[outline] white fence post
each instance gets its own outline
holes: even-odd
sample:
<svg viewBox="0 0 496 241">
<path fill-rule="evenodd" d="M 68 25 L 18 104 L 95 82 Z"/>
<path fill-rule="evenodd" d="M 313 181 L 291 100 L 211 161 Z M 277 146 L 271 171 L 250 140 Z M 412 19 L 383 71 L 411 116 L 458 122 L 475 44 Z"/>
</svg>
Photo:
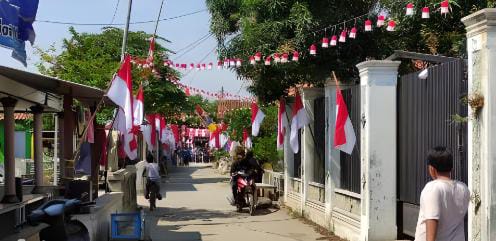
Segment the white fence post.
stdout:
<svg viewBox="0 0 496 241">
<path fill-rule="evenodd" d="M 361 228 L 361 240 L 374 241 L 395 240 L 397 235 L 396 216 L 396 134 L 396 98 L 399 61 L 376 60 L 363 62 L 357 65 L 360 73 L 362 117 L 361 130 Z"/>
<path fill-rule="evenodd" d="M 468 214 L 468 240 L 496 240 L 496 197 L 492 197 L 496 194 L 496 78 L 496 9 L 484 9 L 462 19 L 462 22 L 466 25 L 467 35 L 468 69 L 468 88 L 469 100 L 478 93 L 484 100 L 480 113 L 476 113 L 473 108 L 469 108 L 468 129 L 468 184 L 471 195 L 471 199 Z"/>
<path fill-rule="evenodd" d="M 290 178 L 292 178 L 295 171 L 294 168 L 294 154 L 292 150 L 289 141 L 290 143 L 290 128 L 291 118 L 292 110 L 291 112 L 292 102 L 295 100 L 291 100 L 288 98 L 286 105 L 286 114 L 287 115 L 282 118 L 287 118 L 288 127 L 286 129 L 284 140 L 284 202 L 288 202 L 289 186 Z"/>
<path fill-rule="evenodd" d="M 333 80 L 329 80 L 326 84 L 325 89 L 326 102 L 325 106 L 326 112 L 326 129 L 325 160 L 325 186 L 326 216 L 326 223 L 332 228 L 332 210 L 333 206 L 334 190 L 336 187 L 340 187 L 340 151 L 333 148 L 333 144 L 335 128 L 336 110 L 336 86 Z"/>
</svg>

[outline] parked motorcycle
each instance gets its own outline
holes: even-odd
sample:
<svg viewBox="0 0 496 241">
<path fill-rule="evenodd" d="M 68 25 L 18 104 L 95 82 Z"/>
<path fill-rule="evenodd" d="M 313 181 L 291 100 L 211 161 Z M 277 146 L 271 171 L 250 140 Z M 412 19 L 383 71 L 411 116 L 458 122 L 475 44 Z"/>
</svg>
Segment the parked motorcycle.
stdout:
<svg viewBox="0 0 496 241">
<path fill-rule="evenodd" d="M 80 221 L 70 219 L 72 214 L 79 213 L 82 207 L 94 204 L 93 202 L 84 203 L 76 199 L 59 199 L 57 200 L 52 200 L 46 203 L 34 210 L 28 215 L 27 220 L 28 223 L 34 226 L 40 223 L 45 223 L 51 226 L 40 230 L 40 240 L 49 241 L 90 241 L 88 230 Z"/>
<path fill-rule="evenodd" d="M 248 207 L 250 215 L 254 215 L 256 207 L 257 202 L 256 187 L 254 180 L 248 175 L 244 172 L 241 171 L 234 174 L 232 178 L 236 181 L 238 190 L 237 195 L 235 198 L 235 202 L 238 212 L 241 212 L 244 207 Z"/>
</svg>

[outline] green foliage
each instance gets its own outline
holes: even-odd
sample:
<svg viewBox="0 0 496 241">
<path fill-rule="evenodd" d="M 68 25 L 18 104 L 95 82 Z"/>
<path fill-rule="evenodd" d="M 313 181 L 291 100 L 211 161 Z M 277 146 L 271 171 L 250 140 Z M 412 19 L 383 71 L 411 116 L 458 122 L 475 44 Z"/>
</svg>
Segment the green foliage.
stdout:
<svg viewBox="0 0 496 241">
<path fill-rule="evenodd" d="M 15 123 L 15 130 L 18 131 L 32 131 L 33 129 L 33 120 L 31 119 L 27 119 L 25 120 L 16 120 Z"/>
<path fill-rule="evenodd" d="M 231 139 L 240 142 L 242 142 L 243 138 L 243 130 L 246 129 L 250 134 L 251 132 L 251 113 L 250 109 L 237 109 L 229 112 L 225 114 L 224 118 L 224 122 L 228 124 L 228 130 L 227 130 Z"/>
<path fill-rule="evenodd" d="M 465 27 L 461 21 L 461 18 L 481 9 L 486 8 L 493 1 L 461 0 L 450 0 L 451 13 L 443 17 L 438 11 L 434 12 L 434 9 L 438 9 L 441 1 L 430 0 L 426 1 L 414 0 L 403 0 L 403 1 L 389 0 L 381 1 L 382 7 L 386 9 L 391 13 L 391 17 L 398 22 L 396 34 L 395 33 L 396 41 L 392 42 L 396 49 L 432 54 L 439 54 L 447 56 L 460 57 L 466 57 L 466 46 Z M 414 4 L 416 11 L 414 16 L 405 16 L 405 5 L 410 2 Z M 421 9 L 424 6 L 430 6 L 431 12 L 429 19 L 420 19 Z"/>
<path fill-rule="evenodd" d="M 229 155 L 229 153 L 222 149 L 215 149 L 217 150 L 213 150 L 212 154 L 214 158 L 214 161 L 218 161 L 219 160 L 223 157 L 228 157 Z"/>
<path fill-rule="evenodd" d="M 322 86 L 334 70 L 341 82 L 353 82 L 358 80 L 357 64 L 368 59 L 383 59 L 392 54 L 393 50 L 403 50 L 452 56 L 465 56 L 465 28 L 459 19 L 477 10 L 494 5 L 495 1 L 459 0 L 450 0 L 453 12 L 444 17 L 437 12 L 431 14 L 431 18 L 427 20 L 420 18 L 420 7 L 427 5 L 435 5 L 430 9 L 439 8 L 440 0 L 421 1 L 417 0 L 385 0 L 380 2 L 369 0 L 351 0 L 347 1 L 335 0 L 207 0 L 207 5 L 212 16 L 211 29 L 219 41 L 219 51 L 222 57 L 244 57 L 246 62 L 248 57 L 259 51 L 265 56 L 275 53 L 292 53 L 294 49 L 300 51 L 300 62 L 267 66 L 260 64 L 255 66 L 245 65 L 236 69 L 238 76 L 249 81 L 249 91 L 256 95 L 261 102 L 269 103 L 287 94 L 288 88 L 304 83 Z M 364 20 L 352 21 L 337 27 L 315 32 L 321 29 L 364 14 L 374 21 L 380 12 L 387 12 L 397 23 L 397 32 L 388 32 L 383 28 L 376 28 L 371 32 L 363 32 Z M 356 39 L 328 49 L 317 48 L 317 56 L 309 56 L 307 50 L 311 44 L 319 44 L 323 36 L 339 35 L 340 31 L 346 27 L 350 29 L 355 24 L 359 31 Z M 417 15 L 413 17 L 405 16 L 405 7 L 408 2 L 413 2 L 417 8 Z"/>
<path fill-rule="evenodd" d="M 259 134 L 257 137 L 253 137 L 253 151 L 256 158 L 262 162 L 271 162 L 275 167 L 279 159 L 278 153 L 276 149 L 277 118 L 278 106 L 270 105 L 268 106 L 262 106 L 262 111 L 266 114 L 261 126 Z M 228 112 L 225 116 L 224 121 L 229 124 L 228 131 L 231 139 L 241 142 L 242 138 L 243 129 L 246 129 L 250 135 L 251 133 L 251 113 L 250 109 L 239 109 Z"/>
<path fill-rule="evenodd" d="M 55 130 L 55 122 L 54 115 L 52 114 L 43 114 L 43 130 L 46 131 L 51 131 Z"/>
<path fill-rule="evenodd" d="M 253 151 L 255 158 L 261 162 L 261 163 L 265 162 L 269 162 L 274 166 L 278 163 L 279 159 L 278 153 L 276 149 L 276 133 L 271 134 L 273 135 L 260 136 L 262 137 L 255 138 L 253 145 Z"/>
<path fill-rule="evenodd" d="M 204 111 L 208 113 L 210 117 L 216 118 L 217 106 L 217 101 L 211 101 L 205 98 L 204 98 L 200 95 L 192 95 L 194 96 L 189 96 L 186 102 L 185 103 L 185 109 L 186 109 L 188 113 L 195 114 L 195 110 L 196 105 L 199 105 Z"/>
<path fill-rule="evenodd" d="M 277 119 L 278 109 L 276 105 L 268 105 L 270 106 L 266 106 L 262 107 L 262 111 L 264 112 L 265 116 L 261 126 L 259 136 L 271 136 L 272 134 L 277 133 Z M 276 140 L 275 138 L 274 136 L 274 140 Z"/>
<path fill-rule="evenodd" d="M 387 56 L 391 51 L 381 39 L 369 34 L 359 36 L 355 41 L 324 51 L 320 49 L 317 57 L 309 56 L 307 50 L 312 43 L 319 43 L 321 38 L 325 35 L 338 34 L 339 29 L 331 29 L 313 34 L 315 30 L 367 12 L 375 1 L 365 0 L 339 1 L 335 0 L 307 1 L 287 0 L 244 0 L 240 1 L 220 0 L 209 0 L 207 3 L 212 16 L 211 29 L 219 40 L 221 57 L 242 56 L 246 58 L 259 50 L 264 56 L 275 53 L 291 53 L 295 50 L 300 51 L 300 62 L 268 66 L 260 65 L 253 66 L 247 64 L 236 70 L 240 78 L 250 80 L 249 91 L 256 95 L 261 102 L 269 103 L 286 94 L 289 87 L 302 83 L 311 83 L 321 87 L 334 69 L 343 80 L 353 81 L 358 74 L 354 66 L 366 58 L 373 57 L 377 58 Z M 222 29 L 218 26 L 229 26 Z M 349 27 L 354 23 L 347 23 Z"/>
<path fill-rule="evenodd" d="M 217 110 L 217 101 L 211 101 L 205 98 L 200 95 L 195 95 L 193 96 L 189 96 L 183 104 L 183 114 L 179 115 L 172 116 L 168 118 L 168 122 L 173 124 L 184 125 L 195 128 L 202 127 L 206 127 L 206 123 L 203 122 L 196 112 L 196 105 L 199 105 L 208 115 L 215 123 L 217 120 L 216 114 Z"/>
<path fill-rule="evenodd" d="M 262 123 L 260 130 L 259 137 L 255 137 L 253 141 L 253 149 L 254 155 L 259 161 L 264 162 L 270 162 L 274 168 L 277 166 L 280 159 L 277 150 L 276 146 L 277 144 L 276 140 L 277 136 L 277 117 L 278 109 L 276 105 L 270 105 L 262 108 L 263 112 L 265 113 L 265 117 Z"/>
<path fill-rule="evenodd" d="M 189 127 L 194 128 L 202 127 L 202 125 L 201 121 L 199 117 L 195 115 L 189 115 L 184 118 L 174 116 L 174 117 L 168 119 L 167 122 L 171 124 L 176 124 L 182 126 L 180 125 L 185 125 Z"/>
<path fill-rule="evenodd" d="M 61 51 L 57 51 L 53 46 L 46 50 L 38 48 L 37 52 L 42 60 L 37 65 L 39 71 L 44 74 L 79 83 L 106 89 L 120 64 L 122 39 L 123 31 L 116 28 L 104 28 L 101 33 L 78 33 L 73 27 L 69 28 L 70 38 L 64 39 Z M 157 78 L 143 70 L 133 69 L 133 82 L 136 91 L 140 83 L 144 83 L 145 101 L 145 112 L 150 113 L 160 113 L 170 116 L 186 109 L 183 104 L 186 100 L 185 94 L 168 80 L 178 78 L 179 74 L 169 67 L 164 67 L 161 60 L 167 56 L 167 49 L 156 42 L 155 51 L 155 66 L 161 77 Z M 150 34 L 140 32 L 129 32 L 127 52 L 132 56 L 145 58 L 148 54 Z M 97 117 L 97 122 L 101 124 L 109 120 L 113 112 L 111 108 L 102 110 Z M 165 39 L 157 38 L 157 40 L 166 41 Z"/>
</svg>

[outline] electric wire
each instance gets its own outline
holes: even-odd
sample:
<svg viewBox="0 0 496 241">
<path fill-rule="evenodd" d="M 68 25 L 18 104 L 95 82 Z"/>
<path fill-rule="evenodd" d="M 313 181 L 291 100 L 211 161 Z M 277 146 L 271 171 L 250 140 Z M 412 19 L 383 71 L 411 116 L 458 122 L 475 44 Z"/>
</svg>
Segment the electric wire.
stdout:
<svg viewBox="0 0 496 241">
<path fill-rule="evenodd" d="M 110 23 L 111 24 L 113 24 L 116 16 L 116 12 L 117 13 L 120 2 L 120 0 L 117 0 L 116 6 L 114 11 L 112 19 Z"/>
<path fill-rule="evenodd" d="M 204 35 L 198 39 L 189 44 L 182 48 L 174 52 L 177 54 L 186 49 L 187 49 L 193 45 L 212 35 L 211 33 L 208 33 Z"/>
<path fill-rule="evenodd" d="M 195 44 L 197 45 L 192 46 L 184 52 L 178 56 L 173 59 L 176 61 L 182 57 L 196 48 L 202 44 L 200 43 L 204 43 L 206 39 L 212 35 L 213 34 L 210 34 L 206 37 L 201 39 L 195 43 L 191 44 L 191 45 Z M 196 44 L 197 42 L 198 44 Z"/>
<path fill-rule="evenodd" d="M 34 22 L 42 23 L 57 24 L 64 25 L 85 26 L 122 26 L 126 24 L 124 23 L 114 23 L 110 24 L 106 23 L 88 23 L 68 22 L 61 21 L 47 20 L 37 20 Z M 184 14 L 172 17 L 159 19 L 159 22 L 172 20 L 196 14 L 207 11 L 207 9 L 204 9 L 200 10 Z M 150 20 L 146 21 L 141 21 L 131 22 L 132 25 L 139 24 L 154 23 L 157 21 L 155 20 Z"/>
<path fill-rule="evenodd" d="M 198 63 L 203 62 L 211 53 L 215 51 L 217 47 L 215 47 L 207 53 Z M 191 69 L 182 76 L 181 77 L 182 79 L 189 75 L 193 70 L 194 69 Z M 191 82 L 193 80 L 190 80 L 190 84 Z"/>
</svg>

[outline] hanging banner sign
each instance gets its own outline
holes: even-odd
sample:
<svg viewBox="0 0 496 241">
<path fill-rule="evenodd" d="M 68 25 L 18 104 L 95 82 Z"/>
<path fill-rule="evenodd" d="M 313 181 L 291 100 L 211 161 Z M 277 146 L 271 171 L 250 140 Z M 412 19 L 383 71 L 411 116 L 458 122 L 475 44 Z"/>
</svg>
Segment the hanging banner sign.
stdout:
<svg viewBox="0 0 496 241">
<path fill-rule="evenodd" d="M 4 0 L 0 2 L 0 46 L 10 49 L 12 49 L 12 57 L 20 62 L 25 66 L 27 66 L 26 58 L 27 58 L 25 47 L 25 41 L 29 40 L 32 44 L 34 43 L 35 35 L 32 24 L 35 19 L 38 7 L 39 0 L 32 0 L 28 1 L 22 0 Z"/>
</svg>

